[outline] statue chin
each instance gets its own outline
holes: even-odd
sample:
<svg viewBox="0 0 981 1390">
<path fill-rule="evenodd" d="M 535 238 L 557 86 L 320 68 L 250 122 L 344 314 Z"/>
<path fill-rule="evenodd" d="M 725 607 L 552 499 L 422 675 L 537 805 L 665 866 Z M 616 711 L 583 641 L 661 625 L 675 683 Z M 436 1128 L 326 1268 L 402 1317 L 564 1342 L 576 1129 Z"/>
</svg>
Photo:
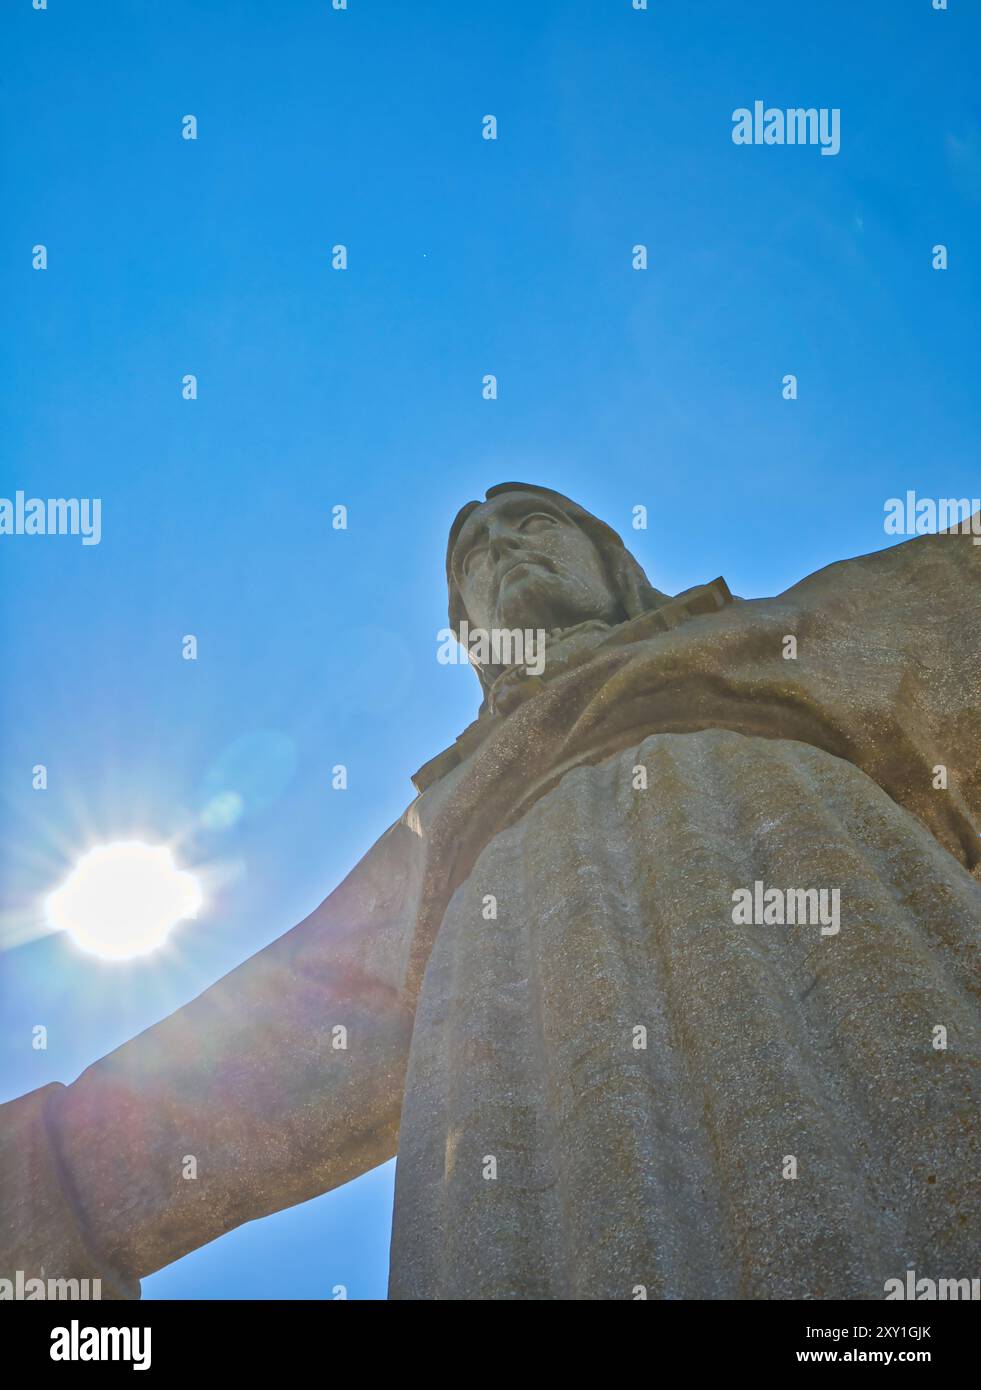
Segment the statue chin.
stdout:
<svg viewBox="0 0 981 1390">
<path fill-rule="evenodd" d="M 497 620 L 500 627 L 551 631 L 568 629 L 594 619 L 609 621 L 609 609 L 615 605 L 610 595 L 600 596 L 583 591 L 582 586 L 569 584 L 556 574 L 533 573 L 505 583 L 497 605 Z"/>
</svg>

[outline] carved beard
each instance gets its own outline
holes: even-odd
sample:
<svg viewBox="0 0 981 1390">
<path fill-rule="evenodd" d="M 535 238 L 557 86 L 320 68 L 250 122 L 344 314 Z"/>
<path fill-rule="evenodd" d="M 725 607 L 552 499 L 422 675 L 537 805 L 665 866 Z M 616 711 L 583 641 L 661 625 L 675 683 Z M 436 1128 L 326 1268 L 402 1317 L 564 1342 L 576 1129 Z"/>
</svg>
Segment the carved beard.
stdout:
<svg viewBox="0 0 981 1390">
<path fill-rule="evenodd" d="M 546 570 L 537 566 L 523 571 L 513 578 L 505 577 L 501 584 L 496 606 L 498 625 L 502 627 L 552 630 L 569 628 L 593 619 L 612 623 L 621 620 L 620 606 L 614 595 L 568 573 Z"/>
</svg>

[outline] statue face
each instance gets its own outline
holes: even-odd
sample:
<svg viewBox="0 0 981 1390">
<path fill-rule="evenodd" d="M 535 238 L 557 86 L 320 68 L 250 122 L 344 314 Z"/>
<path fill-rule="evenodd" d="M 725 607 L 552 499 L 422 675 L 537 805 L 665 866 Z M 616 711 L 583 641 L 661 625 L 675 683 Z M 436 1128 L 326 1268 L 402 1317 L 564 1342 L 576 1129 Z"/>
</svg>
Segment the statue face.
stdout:
<svg viewBox="0 0 981 1390">
<path fill-rule="evenodd" d="M 551 500 L 534 492 L 503 493 L 476 508 L 465 521 L 453 550 L 452 566 L 471 627 L 489 630 L 496 628 L 564 629 L 591 619 L 614 623 L 622 618 L 619 600 L 611 588 L 598 553 L 589 536 Z"/>
</svg>

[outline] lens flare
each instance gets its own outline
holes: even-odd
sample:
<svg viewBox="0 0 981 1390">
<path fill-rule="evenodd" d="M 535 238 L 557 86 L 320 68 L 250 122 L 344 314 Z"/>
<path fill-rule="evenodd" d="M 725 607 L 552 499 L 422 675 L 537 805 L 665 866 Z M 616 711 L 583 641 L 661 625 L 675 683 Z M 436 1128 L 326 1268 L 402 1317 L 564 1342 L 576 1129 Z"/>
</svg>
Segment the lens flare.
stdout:
<svg viewBox="0 0 981 1390">
<path fill-rule="evenodd" d="M 45 904 L 48 923 L 53 929 L 65 931 L 83 951 L 108 959 L 121 960 L 143 955 L 162 945 L 177 922 L 195 917 L 202 904 L 201 887 L 194 875 L 177 867 L 169 846 L 152 846 L 135 840 L 96 847 L 83 856 L 65 882 L 49 896 Z"/>
</svg>

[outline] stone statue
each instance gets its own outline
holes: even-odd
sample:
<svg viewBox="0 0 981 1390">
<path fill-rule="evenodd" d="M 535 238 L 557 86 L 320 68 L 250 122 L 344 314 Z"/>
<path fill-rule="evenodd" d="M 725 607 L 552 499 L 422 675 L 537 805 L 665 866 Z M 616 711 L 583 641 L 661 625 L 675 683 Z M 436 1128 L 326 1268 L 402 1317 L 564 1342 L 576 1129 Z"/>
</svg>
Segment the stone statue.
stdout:
<svg viewBox="0 0 981 1390">
<path fill-rule="evenodd" d="M 505 483 L 456 517 L 446 558 L 451 628 L 543 632 L 543 668 L 483 660 L 480 717 L 414 778 L 420 795 L 314 914 L 178 1011 L 89 1068 L 70 1086 L 49 1085 L 0 1108 L 0 1276 L 20 1270 L 103 1279 L 103 1296 L 138 1297 L 140 1278 L 238 1225 L 336 1187 L 398 1152 L 390 1295 L 418 1299 L 883 1298 L 889 1279 L 977 1276 L 980 1221 L 977 1147 L 978 929 L 981 924 L 981 550 L 966 533 L 933 534 L 821 570 L 774 599 L 736 601 L 720 579 L 672 598 L 653 589 L 615 532 L 564 497 L 543 488 Z M 181 1179 L 186 1154 L 197 1157 L 197 1181 Z"/>
</svg>

